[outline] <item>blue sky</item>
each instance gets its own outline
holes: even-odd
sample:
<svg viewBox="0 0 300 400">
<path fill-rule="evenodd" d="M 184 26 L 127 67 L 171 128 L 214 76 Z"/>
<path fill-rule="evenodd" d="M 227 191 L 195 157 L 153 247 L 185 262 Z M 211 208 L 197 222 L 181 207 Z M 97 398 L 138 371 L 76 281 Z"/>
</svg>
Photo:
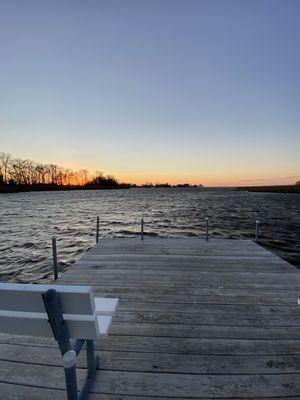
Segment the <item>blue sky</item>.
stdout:
<svg viewBox="0 0 300 400">
<path fill-rule="evenodd" d="M 264 183 L 291 183 L 300 173 L 300 22 L 300 0 L 202 0 L 44 1 L 30 1 L 0 0 L 0 151 L 10 152 L 15 156 L 34 159 L 43 162 L 54 162 L 66 167 L 96 169 L 115 174 L 120 180 L 163 182 L 183 182 L 225 185 L 246 184 L 258 179 Z"/>
</svg>

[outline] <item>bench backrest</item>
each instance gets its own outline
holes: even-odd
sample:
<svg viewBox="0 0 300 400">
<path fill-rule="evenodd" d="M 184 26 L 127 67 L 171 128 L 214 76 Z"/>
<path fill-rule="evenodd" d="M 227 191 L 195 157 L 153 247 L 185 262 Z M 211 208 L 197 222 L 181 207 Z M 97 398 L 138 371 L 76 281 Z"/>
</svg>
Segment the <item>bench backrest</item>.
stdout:
<svg viewBox="0 0 300 400">
<path fill-rule="evenodd" d="M 0 283 L 0 331 L 4 333 L 39 336 L 53 337 L 52 329 L 49 323 L 42 296 L 49 289 L 55 289 L 59 294 L 62 305 L 64 318 L 67 323 L 71 338 L 95 339 L 100 336 L 99 320 L 100 316 L 96 313 L 93 291 L 91 286 L 41 285 L 26 284 Z"/>
</svg>

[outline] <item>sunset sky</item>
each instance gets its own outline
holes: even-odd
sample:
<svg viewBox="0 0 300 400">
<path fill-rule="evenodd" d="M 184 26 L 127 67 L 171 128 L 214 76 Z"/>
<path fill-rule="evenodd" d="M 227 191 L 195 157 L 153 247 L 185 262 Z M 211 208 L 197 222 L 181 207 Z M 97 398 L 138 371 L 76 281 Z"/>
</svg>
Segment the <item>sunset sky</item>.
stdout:
<svg viewBox="0 0 300 400">
<path fill-rule="evenodd" d="M 61 1 L 0 0 L 0 151 L 9 152 L 16 156 L 78 169 L 101 170 L 115 175 L 121 180 L 135 182 L 201 183 L 207 186 L 293 183 L 300 178 L 300 0 L 151 0 Z"/>
</svg>

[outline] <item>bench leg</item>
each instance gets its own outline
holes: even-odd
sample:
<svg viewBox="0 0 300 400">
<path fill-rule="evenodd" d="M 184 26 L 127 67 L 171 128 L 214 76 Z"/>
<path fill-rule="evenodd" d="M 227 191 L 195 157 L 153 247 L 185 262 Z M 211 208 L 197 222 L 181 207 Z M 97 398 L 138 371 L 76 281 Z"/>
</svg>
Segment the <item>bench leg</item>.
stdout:
<svg viewBox="0 0 300 400">
<path fill-rule="evenodd" d="M 98 365 L 98 357 L 95 358 L 94 351 L 94 341 L 92 340 L 86 340 L 87 359 L 88 376 L 89 375 L 93 373 L 94 373 Z"/>
<path fill-rule="evenodd" d="M 96 370 L 98 366 L 99 361 L 99 357 L 94 355 L 94 341 L 92 340 L 86 340 L 87 362 L 87 375 L 86 380 L 79 396 L 79 400 L 86 400 L 96 372 Z"/>
<path fill-rule="evenodd" d="M 76 353 L 77 356 L 80 352 L 85 342 L 85 339 L 77 339 L 73 345 L 73 349 Z"/>
<path fill-rule="evenodd" d="M 67 396 L 68 400 L 78 400 L 77 378 L 76 377 L 76 352 L 73 350 L 68 350 L 63 356 L 63 360 L 65 376 L 66 386 Z"/>
<path fill-rule="evenodd" d="M 65 375 L 66 387 L 67 395 L 67 399 L 70 400 L 78 400 L 77 382 L 76 375 L 76 369 L 75 364 L 73 367 L 67 368 L 64 369 Z"/>
</svg>

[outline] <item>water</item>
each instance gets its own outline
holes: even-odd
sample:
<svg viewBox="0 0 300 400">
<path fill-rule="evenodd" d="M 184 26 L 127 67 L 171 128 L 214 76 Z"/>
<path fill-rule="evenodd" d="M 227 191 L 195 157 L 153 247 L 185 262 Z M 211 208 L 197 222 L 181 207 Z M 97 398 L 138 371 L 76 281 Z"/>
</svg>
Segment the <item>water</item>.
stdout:
<svg viewBox="0 0 300 400">
<path fill-rule="evenodd" d="M 95 243 L 96 216 L 100 215 L 100 237 L 123 237 L 139 235 L 141 216 L 145 218 L 145 240 L 148 235 L 164 237 L 204 237 L 205 215 L 209 216 L 209 228 L 211 237 L 237 239 L 255 237 L 255 219 L 261 220 L 261 239 L 263 245 L 295 265 L 300 266 L 300 196 L 296 194 L 249 193 L 226 190 L 204 191 L 197 189 L 132 189 L 126 190 L 92 191 L 40 192 L 0 195 L 0 276 L 1 281 L 26 282 L 46 282 L 52 280 L 51 235 L 55 234 L 57 238 L 59 265 L 60 272 L 67 268 Z"/>
</svg>

